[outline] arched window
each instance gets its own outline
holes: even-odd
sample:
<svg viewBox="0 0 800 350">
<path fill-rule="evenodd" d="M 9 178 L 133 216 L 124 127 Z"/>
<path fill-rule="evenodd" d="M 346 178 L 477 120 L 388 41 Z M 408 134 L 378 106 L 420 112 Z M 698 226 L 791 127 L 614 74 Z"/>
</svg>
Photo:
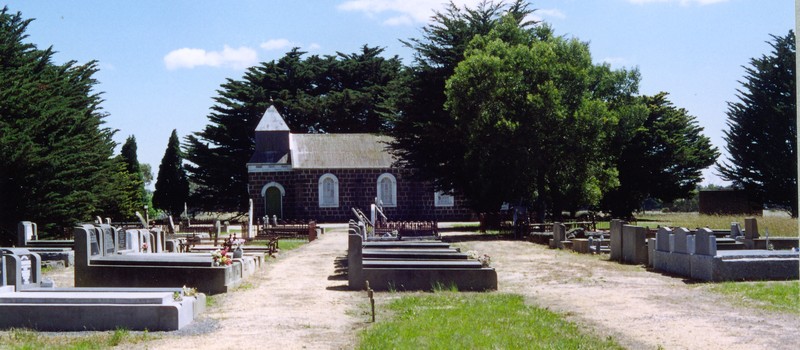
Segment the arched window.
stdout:
<svg viewBox="0 0 800 350">
<path fill-rule="evenodd" d="M 325 208 L 326 207 L 339 207 L 339 191 L 338 187 L 339 185 L 337 177 L 332 174 L 328 173 L 321 176 L 319 179 L 318 191 L 319 195 L 319 207 Z"/>
<path fill-rule="evenodd" d="M 453 207 L 454 205 L 454 196 L 441 191 L 437 191 L 434 195 L 434 203 L 435 207 Z"/>
<path fill-rule="evenodd" d="M 384 173 L 378 177 L 377 184 L 377 197 L 381 200 L 383 207 L 395 207 L 397 204 L 397 184 L 396 179 L 393 175 L 388 173 Z"/>
</svg>

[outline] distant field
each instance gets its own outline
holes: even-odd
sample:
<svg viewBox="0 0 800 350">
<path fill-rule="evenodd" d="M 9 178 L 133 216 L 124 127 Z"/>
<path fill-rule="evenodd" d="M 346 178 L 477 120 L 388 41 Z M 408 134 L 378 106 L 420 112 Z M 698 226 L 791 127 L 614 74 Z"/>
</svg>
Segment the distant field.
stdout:
<svg viewBox="0 0 800 350">
<path fill-rule="evenodd" d="M 702 215 L 698 213 L 666 213 L 649 212 L 636 215 L 637 225 L 650 227 L 665 226 L 684 227 L 689 228 L 708 227 L 712 229 L 729 229 L 732 222 L 739 222 L 743 228 L 745 216 L 713 215 Z M 786 216 L 772 215 L 765 216 L 756 216 L 759 230 L 762 237 L 768 229 L 770 236 L 781 237 L 798 237 L 798 219 Z"/>
</svg>

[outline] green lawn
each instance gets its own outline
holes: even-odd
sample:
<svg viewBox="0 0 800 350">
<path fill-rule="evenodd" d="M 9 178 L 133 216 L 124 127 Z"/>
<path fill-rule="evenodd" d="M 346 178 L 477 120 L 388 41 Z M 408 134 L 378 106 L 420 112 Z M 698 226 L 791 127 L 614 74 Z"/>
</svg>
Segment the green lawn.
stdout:
<svg viewBox="0 0 800 350">
<path fill-rule="evenodd" d="M 719 215 L 702 215 L 698 213 L 653 213 L 649 212 L 635 216 L 639 220 L 636 224 L 639 226 L 648 226 L 652 228 L 659 226 L 663 226 L 684 227 L 692 229 L 700 227 L 708 227 L 712 229 L 730 229 L 731 222 L 739 222 L 743 229 L 745 216 Z M 764 237 L 767 229 L 771 237 L 798 237 L 798 219 L 781 216 L 757 216 L 758 227 L 761 236 Z"/>
<path fill-rule="evenodd" d="M 128 345 L 137 344 L 144 341 L 158 338 L 147 332 L 132 332 L 123 329 L 119 329 L 115 331 L 99 332 L 93 332 L 88 335 L 79 335 L 75 336 L 62 333 L 57 333 L 39 332 L 22 329 L 12 329 L 12 330 L 0 332 L 0 349 L 69 349 L 73 350 L 106 349 L 115 347 L 119 345 Z"/>
<path fill-rule="evenodd" d="M 760 281 L 758 282 L 726 282 L 710 285 L 710 289 L 716 292 L 721 293 L 726 295 L 738 303 L 743 303 L 774 310 L 785 311 L 800 314 L 800 281 Z"/>
<path fill-rule="evenodd" d="M 575 324 L 567 321 L 559 314 L 540 308 L 525 304 L 522 296 L 513 294 L 439 292 L 430 294 L 403 296 L 383 306 L 388 311 L 380 313 L 386 320 L 379 319 L 377 323 L 361 333 L 358 349 L 575 349 L 622 349 L 611 339 L 602 339 L 583 331 Z"/>
</svg>

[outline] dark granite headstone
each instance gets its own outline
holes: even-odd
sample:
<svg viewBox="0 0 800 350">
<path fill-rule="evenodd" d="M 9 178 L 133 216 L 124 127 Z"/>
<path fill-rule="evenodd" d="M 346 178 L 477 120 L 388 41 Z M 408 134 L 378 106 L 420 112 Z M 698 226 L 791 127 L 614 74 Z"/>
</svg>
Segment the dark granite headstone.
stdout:
<svg viewBox="0 0 800 350">
<path fill-rule="evenodd" d="M 127 231 L 125 230 L 118 230 L 116 233 L 117 238 L 116 242 L 117 246 L 117 250 L 127 250 Z"/>
<path fill-rule="evenodd" d="M 111 255 L 115 253 L 114 234 L 114 229 L 111 227 L 106 225 L 102 225 L 101 228 L 103 235 L 103 247 L 104 255 Z"/>
<path fill-rule="evenodd" d="M 90 244 L 90 256 L 94 256 L 101 255 L 101 253 L 99 241 L 100 241 L 98 236 L 99 234 L 98 230 L 94 229 L 90 229 L 92 230 L 89 232 Z"/>
</svg>

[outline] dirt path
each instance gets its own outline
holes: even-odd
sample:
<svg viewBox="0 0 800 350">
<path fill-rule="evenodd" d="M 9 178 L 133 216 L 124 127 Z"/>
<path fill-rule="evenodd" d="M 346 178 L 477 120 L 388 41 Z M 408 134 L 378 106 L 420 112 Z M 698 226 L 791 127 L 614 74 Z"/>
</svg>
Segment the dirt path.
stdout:
<svg viewBox="0 0 800 350">
<path fill-rule="evenodd" d="M 603 337 L 611 336 L 628 349 L 694 349 L 796 349 L 800 341 L 800 316 L 766 311 L 744 305 L 734 305 L 723 297 L 709 291 L 701 284 L 687 284 L 682 279 L 646 271 L 643 267 L 622 265 L 610 262 L 599 257 L 552 250 L 533 243 L 504 241 L 480 241 L 463 243 L 464 248 L 489 254 L 498 273 L 500 291 L 525 295 L 532 303 L 566 314 L 569 319 L 587 327 Z"/>
<path fill-rule="evenodd" d="M 196 349 L 219 348 L 244 349 L 258 348 L 267 349 L 348 349 L 354 346 L 357 329 L 364 326 L 365 317 L 356 318 L 357 309 L 365 300 L 364 293 L 345 291 L 347 280 L 328 279 L 334 274 L 334 259 L 346 252 L 346 233 L 342 231 L 321 235 L 320 239 L 289 252 L 270 263 L 247 281 L 253 287 L 243 287 L 236 291 L 215 297 L 224 308 L 213 307 L 197 325 L 192 325 L 181 331 L 165 335 L 162 339 L 144 344 L 137 344 L 137 348 L 144 346 L 150 349 Z"/>
</svg>

